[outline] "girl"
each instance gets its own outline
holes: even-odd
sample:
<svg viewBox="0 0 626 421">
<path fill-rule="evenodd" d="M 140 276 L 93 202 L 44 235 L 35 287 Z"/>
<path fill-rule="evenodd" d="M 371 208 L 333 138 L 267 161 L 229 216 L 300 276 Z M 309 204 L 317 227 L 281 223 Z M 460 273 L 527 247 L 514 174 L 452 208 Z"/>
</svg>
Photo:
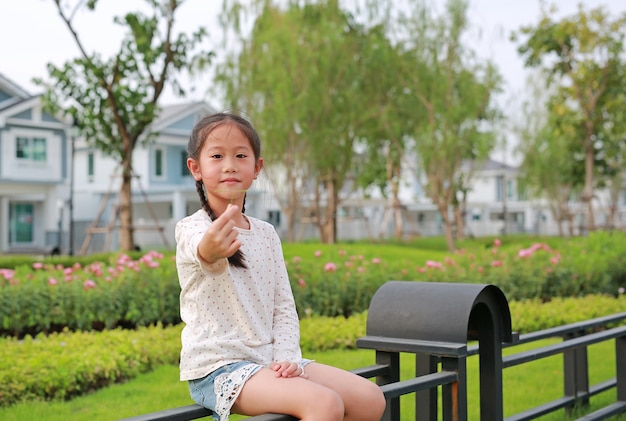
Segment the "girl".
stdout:
<svg viewBox="0 0 626 421">
<path fill-rule="evenodd" d="M 385 407 L 385 399 L 378 386 L 372 382 L 350 372 L 302 358 L 299 342 L 299 322 L 278 236 L 272 225 L 244 214 L 245 193 L 263 167 L 258 134 L 248 121 L 236 114 L 218 113 L 204 118 L 197 123 L 189 137 L 187 165 L 196 183 L 202 209 L 178 222 L 176 227 L 177 267 L 181 287 L 180 304 L 181 317 L 186 325 L 182 333 L 182 347 L 180 365 L 180 379 L 188 382 L 192 398 L 199 404 L 212 410 L 219 421 L 227 421 L 231 412 L 250 416 L 268 413 L 288 414 L 302 420 L 317 421 L 379 421 Z"/>
</svg>

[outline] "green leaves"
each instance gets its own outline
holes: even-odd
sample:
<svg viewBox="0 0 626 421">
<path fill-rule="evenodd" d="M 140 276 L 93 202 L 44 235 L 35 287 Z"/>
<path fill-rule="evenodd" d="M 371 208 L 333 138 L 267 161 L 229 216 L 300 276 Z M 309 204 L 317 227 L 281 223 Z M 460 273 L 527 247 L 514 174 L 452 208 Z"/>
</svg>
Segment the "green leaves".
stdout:
<svg viewBox="0 0 626 421">
<path fill-rule="evenodd" d="M 120 190 L 122 226 L 128 227 L 121 231 L 120 239 L 122 250 L 133 250 L 131 184 L 133 151 L 139 142 L 151 142 L 156 134 L 150 131 L 150 126 L 157 116 L 159 100 L 167 83 L 172 84 L 180 94 L 185 94 L 177 79 L 178 72 L 199 66 L 205 67 L 213 57 L 212 52 L 196 51 L 206 36 L 206 30 L 201 28 L 189 35 L 176 32 L 175 24 L 176 11 L 183 1 L 161 0 L 146 0 L 152 9 L 150 14 L 128 12 L 124 17 L 117 17 L 113 20 L 127 31 L 116 53 L 108 58 L 103 58 L 96 52 L 88 52 L 73 23 L 76 10 L 84 6 L 94 11 L 98 0 L 91 0 L 84 4 L 80 0 L 63 7 L 57 0 L 57 9 L 81 53 L 79 57 L 59 67 L 48 64 L 50 83 L 40 79 L 35 81 L 46 88 L 44 99 L 46 107 L 53 112 L 61 112 L 74 120 L 82 136 L 90 146 L 95 147 L 117 160 L 123 169 Z"/>
<path fill-rule="evenodd" d="M 595 229 L 594 212 L 591 203 L 596 187 L 597 165 L 605 166 L 604 160 L 609 150 L 617 152 L 618 161 L 623 160 L 624 150 L 614 145 L 623 144 L 623 137 L 614 131 L 608 137 L 605 128 L 623 126 L 624 114 L 611 112 L 614 105 L 613 98 L 624 90 L 623 71 L 624 40 L 626 36 L 626 14 L 612 18 L 604 8 L 600 7 L 586 11 L 580 6 L 578 12 L 559 21 L 552 21 L 554 11 L 542 11 L 543 15 L 538 25 L 522 27 L 520 31 L 523 40 L 517 49 L 529 67 L 540 67 L 549 75 L 548 86 L 551 90 L 551 96 L 547 111 L 552 119 L 546 123 L 546 130 L 554 135 L 553 127 L 571 125 L 562 132 L 563 136 L 567 129 L 570 141 L 566 151 L 584 157 L 578 161 L 584 169 L 583 188 L 580 195 L 582 203 L 587 207 L 586 229 L 591 230 Z M 564 124 L 556 120 L 566 115 L 568 122 Z M 556 176 L 562 171 L 554 166 L 553 172 Z M 550 136 L 545 142 L 552 142 L 557 136 Z M 546 133 L 537 131 L 533 134 L 540 137 Z"/>
</svg>

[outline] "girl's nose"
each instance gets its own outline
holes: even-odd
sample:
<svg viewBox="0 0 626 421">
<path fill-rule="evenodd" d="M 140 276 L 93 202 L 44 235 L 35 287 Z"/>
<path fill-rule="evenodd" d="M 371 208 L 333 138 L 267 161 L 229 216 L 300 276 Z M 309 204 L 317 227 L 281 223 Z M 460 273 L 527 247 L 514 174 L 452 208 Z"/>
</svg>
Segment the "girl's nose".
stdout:
<svg viewBox="0 0 626 421">
<path fill-rule="evenodd" d="M 235 160 L 232 158 L 226 158 L 223 162 L 223 171 L 226 172 L 235 172 L 236 170 Z"/>
</svg>

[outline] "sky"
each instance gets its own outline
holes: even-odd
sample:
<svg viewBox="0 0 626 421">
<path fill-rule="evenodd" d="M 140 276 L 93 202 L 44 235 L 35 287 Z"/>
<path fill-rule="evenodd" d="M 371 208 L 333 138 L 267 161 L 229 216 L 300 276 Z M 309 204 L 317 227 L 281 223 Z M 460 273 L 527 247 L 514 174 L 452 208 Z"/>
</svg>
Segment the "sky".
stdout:
<svg viewBox="0 0 626 421">
<path fill-rule="evenodd" d="M 42 90 L 31 82 L 34 77 L 47 78 L 46 65 L 49 61 L 59 66 L 77 56 L 79 52 L 70 34 L 55 9 L 54 0 L 0 0 L 0 73 L 32 94 L 39 94 Z M 504 91 L 499 100 L 506 108 L 523 94 L 526 80 L 530 72 L 525 69 L 514 44 L 509 40 L 510 33 L 525 25 L 533 25 L 539 21 L 541 0 L 468 0 L 470 25 L 467 44 L 479 55 L 494 61 L 504 78 Z M 109 58 L 117 49 L 123 32 L 113 22 L 113 16 L 141 7 L 145 2 L 140 0 L 100 0 L 95 13 L 85 11 L 78 14 L 75 19 L 77 31 L 88 51 L 96 51 Z M 201 26 L 205 26 L 209 33 L 209 43 L 219 44 L 221 30 L 216 26 L 222 0 L 187 0 L 179 10 L 176 23 L 178 29 L 190 32 Z M 581 3 L 586 10 L 603 5 L 614 17 L 626 11 L 626 0 L 552 0 L 551 4 L 556 5 L 559 17 L 573 15 Z M 185 99 L 177 98 L 171 91 L 164 94 L 162 104 L 205 99 L 219 110 L 221 104 L 205 96 L 210 83 L 210 76 L 183 79 L 183 84 L 190 95 Z M 445 0 L 430 0 L 440 6 L 445 5 Z"/>
</svg>

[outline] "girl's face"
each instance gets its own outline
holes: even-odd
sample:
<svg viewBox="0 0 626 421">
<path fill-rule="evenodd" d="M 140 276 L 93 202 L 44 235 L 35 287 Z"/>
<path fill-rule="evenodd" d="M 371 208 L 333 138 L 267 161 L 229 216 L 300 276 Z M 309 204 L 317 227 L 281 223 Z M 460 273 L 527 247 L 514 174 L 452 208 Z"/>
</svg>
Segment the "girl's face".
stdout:
<svg viewBox="0 0 626 421">
<path fill-rule="evenodd" d="M 190 157 L 187 161 L 188 167 L 195 180 L 203 182 L 209 202 L 214 210 L 223 209 L 229 204 L 235 204 L 241 208 L 245 193 L 256 178 L 263 165 L 263 158 L 256 158 L 249 140 L 239 129 L 236 124 L 227 122 L 213 129 L 206 138 L 200 152 L 198 161 Z"/>
</svg>

